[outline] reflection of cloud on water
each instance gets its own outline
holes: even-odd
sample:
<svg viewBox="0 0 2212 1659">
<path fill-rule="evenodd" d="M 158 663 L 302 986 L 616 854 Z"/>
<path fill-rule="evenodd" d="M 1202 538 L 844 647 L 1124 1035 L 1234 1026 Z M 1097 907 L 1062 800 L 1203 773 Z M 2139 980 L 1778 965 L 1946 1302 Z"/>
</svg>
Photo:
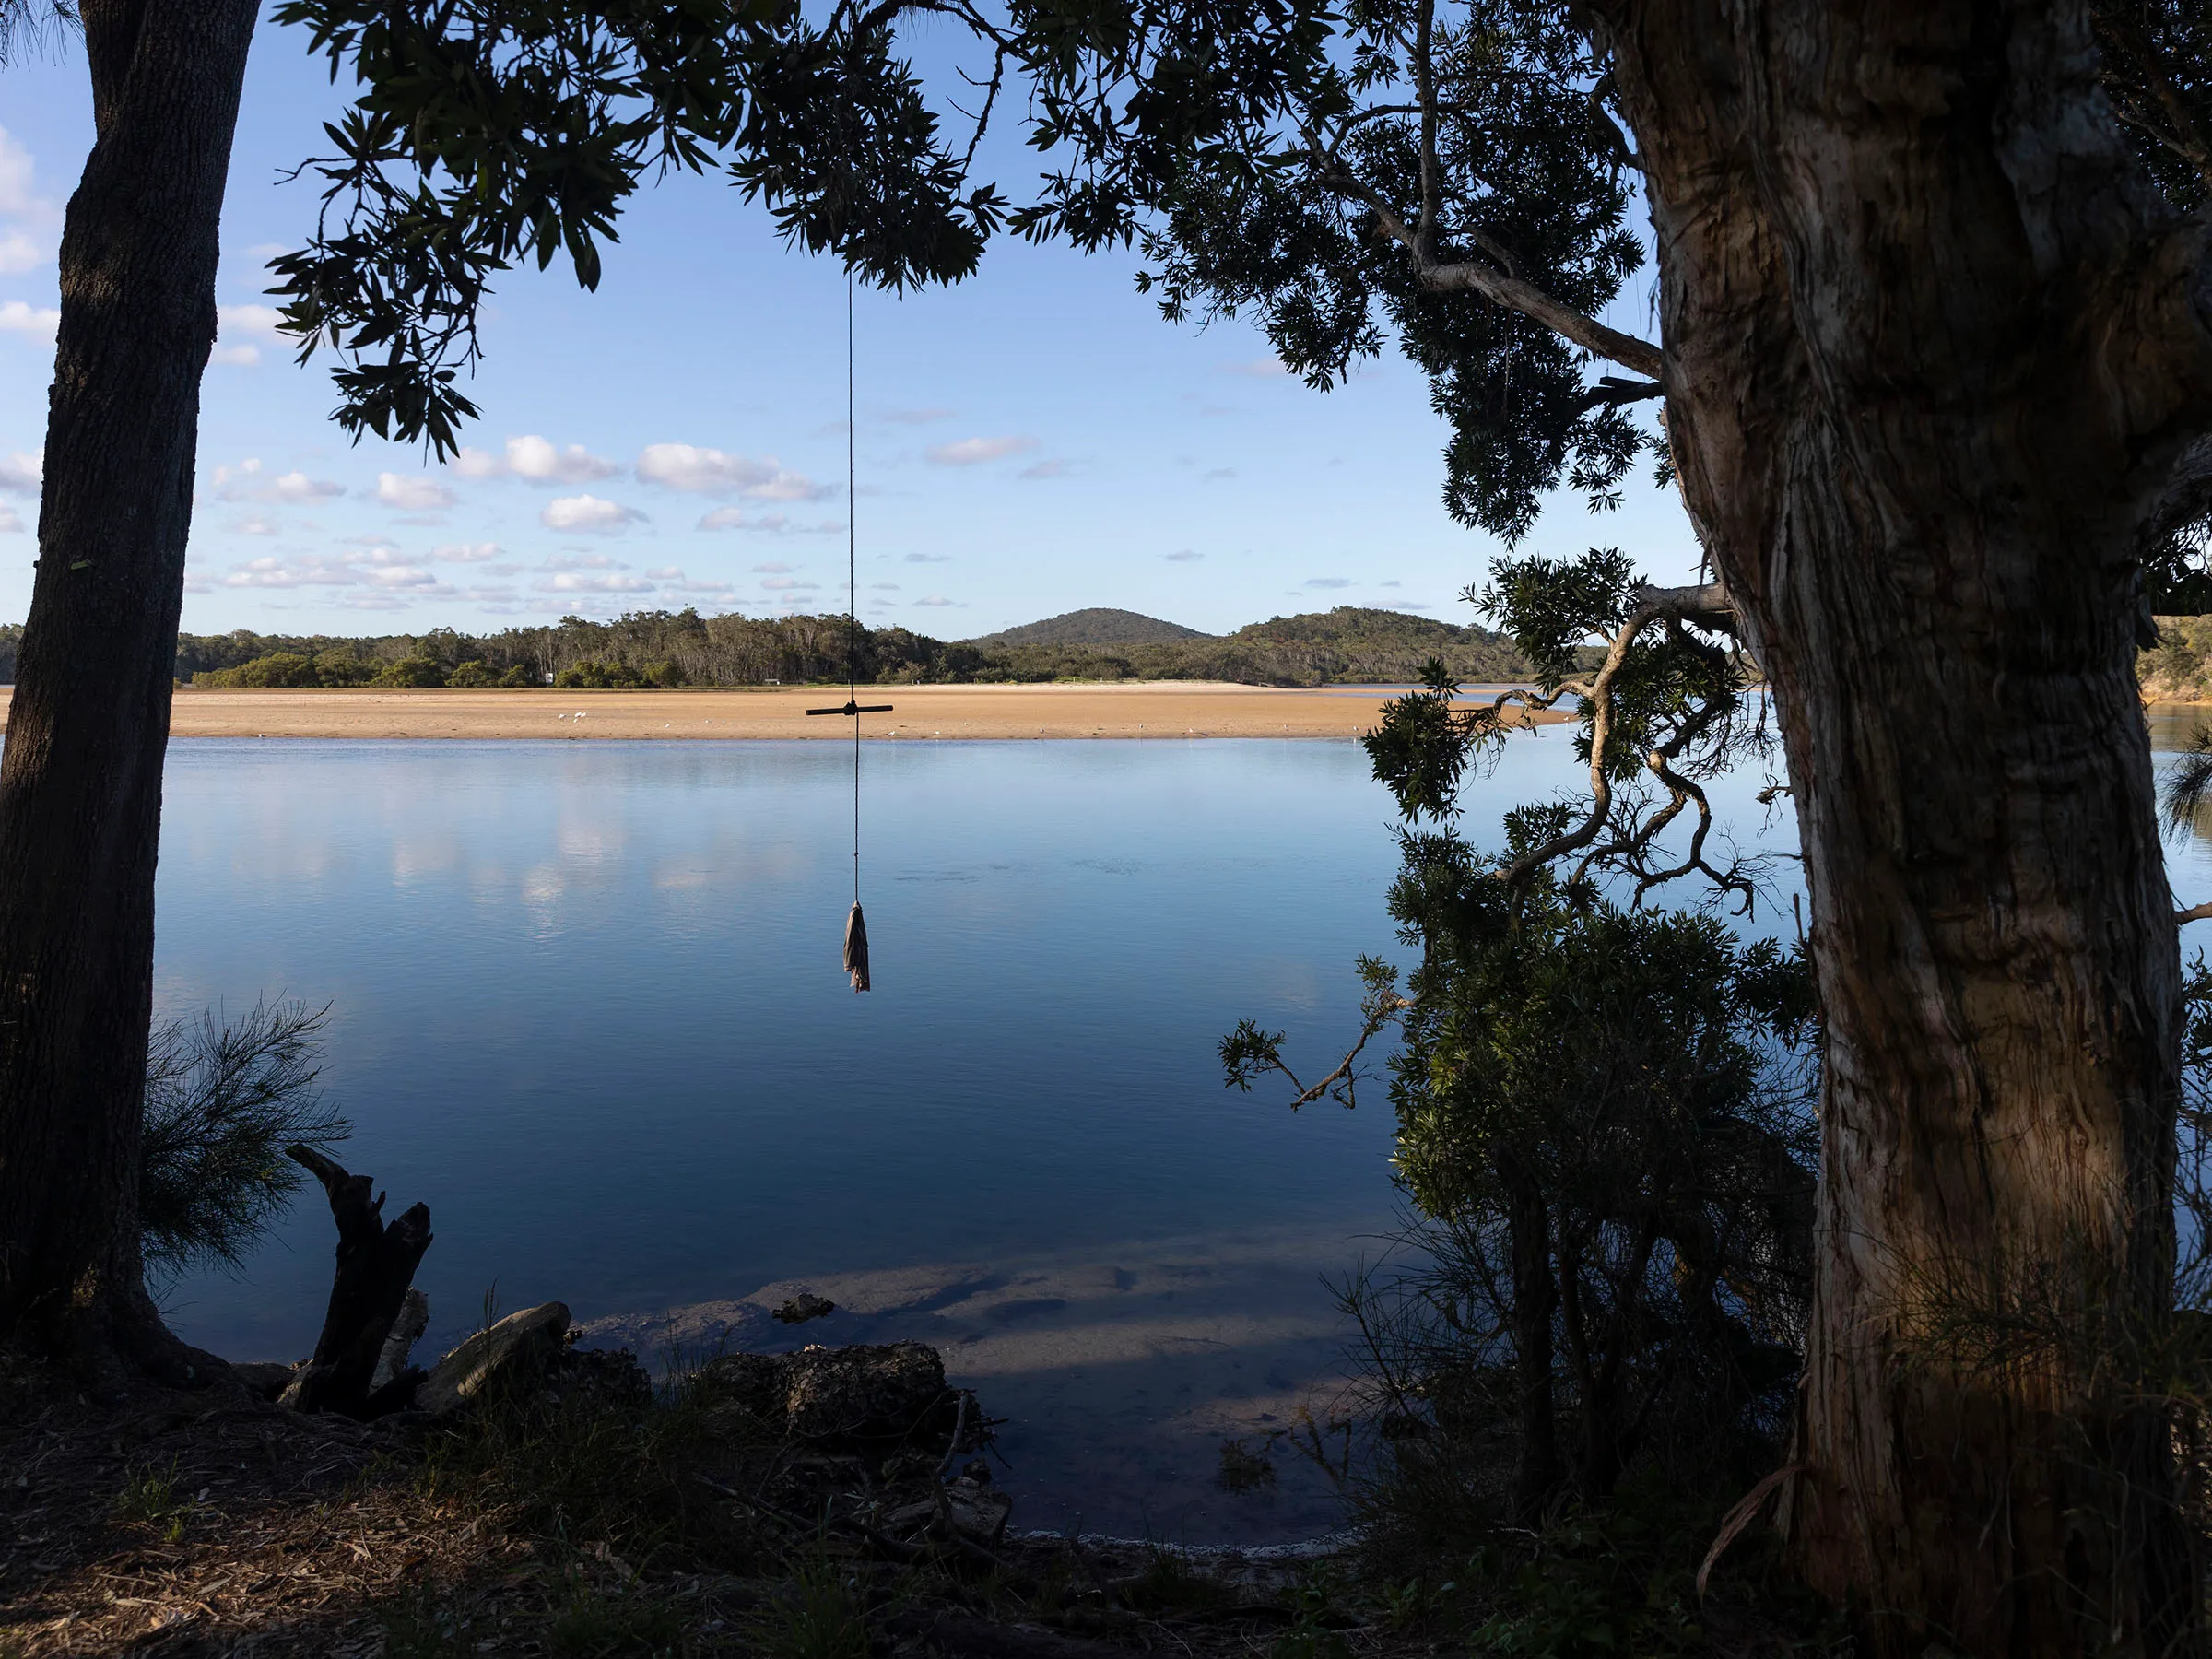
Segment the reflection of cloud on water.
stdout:
<svg viewBox="0 0 2212 1659">
<path fill-rule="evenodd" d="M 458 842 L 452 837 L 398 838 L 393 844 L 391 858 L 392 878 L 395 886 L 410 885 L 418 878 L 460 867 L 462 854 Z"/>
<path fill-rule="evenodd" d="M 1323 1533 L 1341 1524 L 1341 1511 L 1321 1473 L 1285 1450 L 1276 1454 L 1279 1483 L 1274 1493 L 1230 1497 L 1214 1487 L 1220 1440 L 1288 1430 L 1302 1406 L 1319 1414 L 1344 1385 L 1342 1319 L 1319 1276 L 1342 1271 L 1349 1252 L 1336 1228 L 1234 1238 L 1136 1243 L 1003 1265 L 935 1265 L 780 1281 L 739 1298 L 650 1313 L 587 1319 L 586 1340 L 599 1346 L 628 1345 L 643 1356 L 916 1339 L 940 1349 L 952 1381 L 976 1388 L 986 1410 L 1007 1420 L 999 1430 L 1005 1486 L 1018 1498 L 1016 1525 L 1169 1535 L 1194 1542 L 1271 1540 Z M 768 1312 L 804 1288 L 831 1299 L 840 1312 L 794 1329 L 774 1324 Z"/>
</svg>

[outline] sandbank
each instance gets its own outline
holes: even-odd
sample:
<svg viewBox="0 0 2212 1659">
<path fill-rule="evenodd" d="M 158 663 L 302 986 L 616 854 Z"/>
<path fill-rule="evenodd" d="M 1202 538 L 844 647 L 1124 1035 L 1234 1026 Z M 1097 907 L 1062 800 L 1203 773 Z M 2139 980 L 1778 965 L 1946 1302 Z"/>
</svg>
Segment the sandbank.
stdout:
<svg viewBox="0 0 2212 1659">
<path fill-rule="evenodd" d="M 788 739 L 850 740 L 853 726 L 845 718 L 806 715 L 807 708 L 841 705 L 844 689 L 815 687 L 652 691 L 502 690 L 230 690 L 179 688 L 174 699 L 171 733 L 175 736 L 350 739 Z M 862 736 L 872 741 L 1115 738 L 1352 738 L 1375 726 L 1392 689 L 1366 687 L 1283 688 L 1190 682 L 1130 682 L 1102 685 L 863 687 L 862 704 L 892 704 L 892 712 L 864 716 Z"/>
</svg>

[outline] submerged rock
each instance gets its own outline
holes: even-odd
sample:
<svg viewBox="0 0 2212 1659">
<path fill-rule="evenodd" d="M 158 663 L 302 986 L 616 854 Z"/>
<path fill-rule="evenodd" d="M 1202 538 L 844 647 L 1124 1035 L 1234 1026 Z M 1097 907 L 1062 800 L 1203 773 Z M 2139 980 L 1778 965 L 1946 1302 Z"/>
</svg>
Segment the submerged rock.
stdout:
<svg viewBox="0 0 2212 1659">
<path fill-rule="evenodd" d="M 495 1389 L 526 1386 L 536 1382 L 561 1354 L 570 1322 L 570 1312 L 564 1303 L 551 1302 L 507 1316 L 488 1329 L 474 1335 L 443 1357 L 417 1391 L 416 1408 L 440 1415 L 456 1411 Z"/>
</svg>

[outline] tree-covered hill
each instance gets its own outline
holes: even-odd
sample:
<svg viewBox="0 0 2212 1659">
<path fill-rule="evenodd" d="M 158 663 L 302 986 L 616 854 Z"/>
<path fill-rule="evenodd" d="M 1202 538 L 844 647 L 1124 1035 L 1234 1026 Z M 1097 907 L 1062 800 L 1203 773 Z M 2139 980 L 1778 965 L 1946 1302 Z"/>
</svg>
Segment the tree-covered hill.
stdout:
<svg viewBox="0 0 2212 1659">
<path fill-rule="evenodd" d="M 1033 645 L 1121 645 L 1155 643 L 1207 638 L 1199 630 L 1133 611 L 1108 607 L 1095 607 L 1077 610 L 965 641 L 980 648 Z"/>
<path fill-rule="evenodd" d="M 1271 618 L 1222 638 L 1199 634 L 1130 643 L 945 641 L 898 628 L 849 629 L 838 615 L 760 618 L 682 612 L 638 612 L 605 623 L 569 617 L 553 625 L 475 636 L 450 630 L 360 638 L 234 633 L 179 636 L 177 679 L 201 685 L 292 688 L 543 685 L 550 677 L 566 686 L 737 686 L 841 681 L 846 677 L 849 641 L 858 678 L 866 683 L 1047 682 L 1056 680 L 1207 680 L 1280 686 L 1410 682 L 1433 657 L 1465 682 L 1524 678 L 1528 666 L 1499 635 L 1390 611 L 1341 607 L 1326 613 Z"/>
</svg>

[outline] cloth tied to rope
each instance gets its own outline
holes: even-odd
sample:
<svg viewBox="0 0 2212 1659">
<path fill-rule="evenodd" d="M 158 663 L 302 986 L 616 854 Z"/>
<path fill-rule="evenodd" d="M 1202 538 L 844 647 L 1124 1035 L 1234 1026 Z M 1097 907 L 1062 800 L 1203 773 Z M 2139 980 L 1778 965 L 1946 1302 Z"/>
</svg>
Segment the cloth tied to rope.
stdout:
<svg viewBox="0 0 2212 1659">
<path fill-rule="evenodd" d="M 843 968 L 851 975 L 852 988 L 855 993 L 865 993 L 870 990 L 867 935 L 862 907 L 856 900 L 849 913 L 843 946 Z"/>
</svg>

